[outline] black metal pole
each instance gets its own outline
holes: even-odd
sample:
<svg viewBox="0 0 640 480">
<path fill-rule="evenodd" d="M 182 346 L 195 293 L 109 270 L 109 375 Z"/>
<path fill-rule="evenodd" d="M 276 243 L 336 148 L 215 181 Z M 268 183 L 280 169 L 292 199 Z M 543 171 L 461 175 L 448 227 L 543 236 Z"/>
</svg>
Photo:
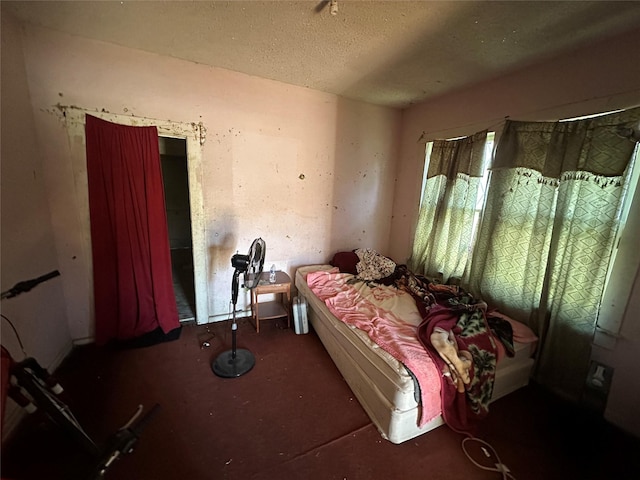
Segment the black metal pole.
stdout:
<svg viewBox="0 0 640 480">
<path fill-rule="evenodd" d="M 245 349 L 237 350 L 237 331 L 238 327 L 236 321 L 236 308 L 238 293 L 238 278 L 241 271 L 236 267 L 232 281 L 232 349 L 222 353 L 216 358 L 212 364 L 212 370 L 218 376 L 226 378 L 234 378 L 243 375 L 252 369 L 255 364 L 255 358 L 251 352 Z"/>
<path fill-rule="evenodd" d="M 233 315 L 232 332 L 232 359 L 236 359 L 237 347 L 237 325 L 235 317 L 236 316 L 235 309 L 235 303 L 233 307 L 234 309 Z"/>
</svg>

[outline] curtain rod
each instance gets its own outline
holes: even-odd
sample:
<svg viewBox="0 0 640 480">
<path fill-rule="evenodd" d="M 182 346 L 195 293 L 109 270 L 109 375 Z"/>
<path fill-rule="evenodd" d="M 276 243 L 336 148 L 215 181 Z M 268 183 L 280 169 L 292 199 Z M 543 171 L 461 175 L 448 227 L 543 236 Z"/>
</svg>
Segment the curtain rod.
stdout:
<svg viewBox="0 0 640 480">
<path fill-rule="evenodd" d="M 505 121 L 509 119 L 509 115 L 499 119 L 492 119 L 485 122 L 478 122 L 473 124 L 469 124 L 438 131 L 437 132 L 429 133 L 423 131 L 416 143 L 427 143 L 436 140 L 447 140 L 450 138 L 432 138 L 435 137 L 443 137 L 442 133 L 464 129 L 474 130 L 473 134 L 461 135 L 459 137 L 469 136 L 482 130 L 493 130 L 502 125 Z M 481 126 L 488 122 L 492 122 L 489 126 L 481 127 Z"/>
<path fill-rule="evenodd" d="M 492 129 L 499 126 L 505 120 L 509 120 L 510 114 L 500 118 L 496 118 L 490 119 L 485 122 L 476 122 L 472 124 L 462 125 L 430 133 L 424 130 L 418 139 L 416 143 L 426 143 L 436 138 L 426 138 L 438 135 L 439 136 L 443 133 L 456 130 L 471 128 L 478 125 L 482 125 L 487 122 L 493 122 L 487 129 Z M 520 113 L 519 116 L 526 117 L 556 110 L 560 108 L 584 104 L 590 102 L 636 92 L 639 92 L 638 88 L 633 90 L 624 92 L 619 92 L 615 94 L 602 97 L 597 97 L 585 100 L 570 102 L 563 104 L 536 110 Z M 636 103 L 625 107 L 619 110 L 628 110 L 640 107 L 640 103 Z M 556 119 L 536 120 L 537 121 L 559 121 L 562 119 L 554 118 Z M 609 109 L 610 112 L 616 109 Z"/>
<path fill-rule="evenodd" d="M 65 122 L 75 122 L 84 123 L 84 115 L 88 114 L 109 121 L 116 122 L 134 126 L 155 126 L 158 130 L 161 136 L 174 136 L 178 138 L 194 135 L 202 146 L 206 142 L 207 129 L 202 121 L 198 122 L 184 122 L 169 120 L 163 120 L 141 116 L 136 114 L 130 113 L 121 114 L 108 111 L 104 108 L 91 110 L 87 108 L 80 107 L 72 105 L 62 105 L 58 103 L 54 107 L 59 110 L 63 117 Z"/>
</svg>

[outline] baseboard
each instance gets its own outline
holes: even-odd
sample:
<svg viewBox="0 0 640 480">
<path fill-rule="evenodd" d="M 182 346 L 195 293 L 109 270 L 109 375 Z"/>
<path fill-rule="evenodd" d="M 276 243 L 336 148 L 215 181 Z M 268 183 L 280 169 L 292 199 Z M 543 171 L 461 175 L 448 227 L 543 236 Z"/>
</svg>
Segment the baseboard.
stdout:
<svg viewBox="0 0 640 480">
<path fill-rule="evenodd" d="M 93 337 L 87 337 L 83 338 L 75 339 L 71 342 L 73 342 L 73 346 L 80 346 L 90 344 L 95 342 L 95 338 Z"/>
</svg>

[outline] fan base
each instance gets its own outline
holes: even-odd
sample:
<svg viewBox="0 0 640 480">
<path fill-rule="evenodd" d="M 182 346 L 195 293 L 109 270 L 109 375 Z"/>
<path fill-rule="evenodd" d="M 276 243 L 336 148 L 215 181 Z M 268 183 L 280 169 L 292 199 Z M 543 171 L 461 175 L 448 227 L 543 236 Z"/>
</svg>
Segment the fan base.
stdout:
<svg viewBox="0 0 640 480">
<path fill-rule="evenodd" d="M 243 349 L 237 349 L 235 358 L 233 358 L 233 350 L 226 351 L 219 355 L 212 364 L 212 371 L 218 376 L 225 378 L 236 378 L 249 372 L 255 366 L 255 357 L 250 351 Z"/>
</svg>

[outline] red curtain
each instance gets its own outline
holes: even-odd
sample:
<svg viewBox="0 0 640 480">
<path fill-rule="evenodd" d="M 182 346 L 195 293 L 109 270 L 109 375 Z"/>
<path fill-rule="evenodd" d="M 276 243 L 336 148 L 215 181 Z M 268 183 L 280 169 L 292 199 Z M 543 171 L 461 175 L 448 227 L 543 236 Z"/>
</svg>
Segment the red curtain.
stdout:
<svg viewBox="0 0 640 480">
<path fill-rule="evenodd" d="M 95 303 L 96 343 L 103 344 L 111 340 L 132 340 L 159 329 L 166 334 L 180 326 L 173 288 L 171 264 L 161 167 L 156 127 L 135 127 L 116 124 L 86 115 L 86 145 Z"/>
</svg>

